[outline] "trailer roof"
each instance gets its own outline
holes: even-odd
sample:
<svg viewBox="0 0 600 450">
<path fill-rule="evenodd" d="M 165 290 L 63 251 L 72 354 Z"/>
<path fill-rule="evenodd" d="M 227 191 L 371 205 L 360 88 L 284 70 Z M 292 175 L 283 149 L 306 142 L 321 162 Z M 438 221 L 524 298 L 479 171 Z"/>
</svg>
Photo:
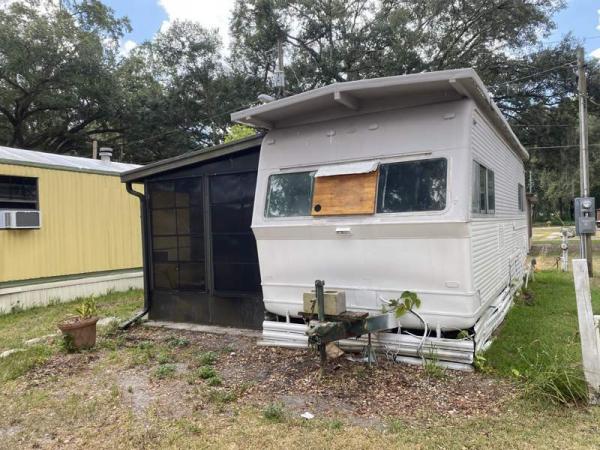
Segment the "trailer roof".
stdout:
<svg viewBox="0 0 600 450">
<path fill-rule="evenodd" d="M 260 145 L 263 139 L 263 135 L 256 135 L 227 143 L 206 148 L 196 151 L 187 153 L 145 165 L 136 169 L 130 170 L 121 174 L 121 182 L 132 182 L 141 181 L 147 177 L 190 165 L 210 160 L 216 158 L 252 148 Z"/>
<path fill-rule="evenodd" d="M 512 130 L 501 112 L 493 101 L 489 92 L 475 71 L 470 68 L 440 71 L 336 83 L 233 113 L 230 118 L 236 122 L 259 128 L 271 129 L 288 126 L 297 118 L 315 117 L 323 111 L 330 111 L 335 114 L 357 114 L 370 103 L 378 100 L 423 95 L 441 94 L 437 101 L 441 98 L 448 98 L 449 93 L 458 98 L 464 97 L 471 98 L 501 133 L 521 158 L 528 159 L 529 155 Z M 320 120 L 316 117 L 313 121 Z"/>
<path fill-rule="evenodd" d="M 0 164 L 21 165 L 52 169 L 76 171 L 100 174 L 113 175 L 117 175 L 128 170 L 140 167 L 139 165 L 114 162 L 107 162 L 96 159 L 55 154 L 38 151 L 26 150 L 0 146 Z"/>
</svg>

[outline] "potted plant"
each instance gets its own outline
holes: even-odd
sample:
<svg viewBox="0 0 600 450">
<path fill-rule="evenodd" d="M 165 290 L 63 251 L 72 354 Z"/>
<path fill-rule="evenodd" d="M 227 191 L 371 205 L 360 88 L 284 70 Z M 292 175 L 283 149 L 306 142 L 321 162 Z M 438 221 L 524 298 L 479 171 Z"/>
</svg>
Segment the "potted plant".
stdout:
<svg viewBox="0 0 600 450">
<path fill-rule="evenodd" d="M 76 309 L 77 316 L 71 316 L 65 319 L 58 324 L 59 329 L 61 330 L 68 348 L 76 350 L 94 347 L 96 343 L 96 324 L 98 320 L 96 301 L 92 298 L 88 298 L 83 300 L 81 304 Z"/>
</svg>

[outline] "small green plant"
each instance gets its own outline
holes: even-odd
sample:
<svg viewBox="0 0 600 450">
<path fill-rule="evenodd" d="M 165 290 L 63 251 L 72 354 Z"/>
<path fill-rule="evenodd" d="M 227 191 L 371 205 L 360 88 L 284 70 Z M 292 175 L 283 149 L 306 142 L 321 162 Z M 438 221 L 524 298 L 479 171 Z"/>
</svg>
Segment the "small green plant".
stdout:
<svg viewBox="0 0 600 450">
<path fill-rule="evenodd" d="M 163 379 L 171 377 L 175 374 L 176 369 L 174 365 L 172 364 L 160 364 L 155 370 L 153 374 L 154 376 L 155 377 L 159 379 Z"/>
<path fill-rule="evenodd" d="M 61 339 L 59 341 L 59 346 L 62 351 L 66 353 L 73 353 L 77 350 L 74 344 L 74 340 L 72 336 L 67 334 L 63 334 Z"/>
<path fill-rule="evenodd" d="M 97 316 L 97 305 L 95 299 L 92 297 L 88 297 L 81 302 L 75 309 L 76 312 L 81 319 L 88 319 Z"/>
<path fill-rule="evenodd" d="M 222 384 L 222 380 L 217 376 L 215 376 L 208 379 L 207 382 L 208 385 L 214 387 L 223 385 Z"/>
<path fill-rule="evenodd" d="M 190 345 L 190 341 L 189 340 L 185 338 L 175 337 L 170 337 L 167 341 L 168 345 L 173 348 L 178 347 L 185 347 Z"/>
<path fill-rule="evenodd" d="M 423 360 L 423 368 L 426 374 L 429 378 L 442 379 L 446 378 L 446 372 L 444 368 L 439 364 L 439 359 L 437 353 L 435 349 L 431 349 L 428 354 Z"/>
<path fill-rule="evenodd" d="M 471 338 L 471 334 L 468 330 L 462 329 L 464 330 L 460 330 L 457 335 L 457 339 L 465 340 Z"/>
<path fill-rule="evenodd" d="M 197 374 L 199 378 L 206 380 L 212 378 L 217 377 L 217 373 L 213 367 L 209 366 L 202 366 L 197 370 Z"/>
<path fill-rule="evenodd" d="M 211 389 L 208 394 L 208 400 L 213 403 L 221 405 L 235 401 L 237 398 L 236 392 L 216 388 L 218 389 Z"/>
<path fill-rule="evenodd" d="M 404 428 L 404 424 L 398 419 L 392 418 L 387 421 L 387 429 L 390 433 L 397 434 L 403 431 L 405 427 Z"/>
<path fill-rule="evenodd" d="M 263 411 L 263 417 L 268 420 L 272 422 L 282 422 L 284 418 L 284 412 L 283 405 L 279 403 L 272 403 L 267 406 Z"/>
<path fill-rule="evenodd" d="M 442 379 L 446 378 L 446 372 L 444 368 L 440 366 L 438 360 L 425 359 L 423 367 L 426 374 L 429 378 Z"/>
<path fill-rule="evenodd" d="M 156 358 L 156 359 L 159 364 L 163 364 L 172 363 L 174 359 L 173 358 L 171 354 L 166 351 L 162 351 L 160 352 L 159 352 Z"/>
<path fill-rule="evenodd" d="M 476 353 L 474 357 L 473 364 L 474 368 L 478 371 L 484 373 L 488 373 L 492 371 L 492 370 L 489 365 L 487 359 L 482 353 Z"/>
<path fill-rule="evenodd" d="M 388 312 L 393 311 L 396 317 L 398 318 L 402 316 L 414 308 L 419 308 L 421 304 L 421 300 L 420 300 L 415 292 L 408 291 L 404 291 L 398 299 L 391 299 L 388 303 L 387 308 L 383 308 L 384 312 Z"/>
<path fill-rule="evenodd" d="M 332 419 L 328 424 L 328 428 L 331 430 L 341 430 L 343 427 L 343 423 L 341 420 L 337 419 Z"/>
<path fill-rule="evenodd" d="M 204 352 L 199 355 L 198 359 L 200 364 L 204 366 L 210 366 L 214 365 L 217 360 L 217 354 L 214 352 L 210 351 L 208 352 Z"/>
<path fill-rule="evenodd" d="M 224 353 L 231 353 L 235 351 L 235 349 L 232 345 L 228 344 L 227 344 L 220 350 Z"/>
<path fill-rule="evenodd" d="M 138 343 L 137 348 L 141 350 L 145 350 L 152 349 L 154 345 L 151 341 L 142 341 Z"/>
</svg>

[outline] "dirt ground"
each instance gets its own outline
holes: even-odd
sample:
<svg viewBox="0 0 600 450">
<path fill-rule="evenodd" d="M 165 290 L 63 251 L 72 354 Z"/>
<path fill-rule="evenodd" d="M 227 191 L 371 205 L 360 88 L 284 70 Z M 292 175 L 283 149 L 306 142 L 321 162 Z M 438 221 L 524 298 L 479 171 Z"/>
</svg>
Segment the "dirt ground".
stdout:
<svg viewBox="0 0 600 450">
<path fill-rule="evenodd" d="M 279 403 L 294 414 L 308 411 L 320 417 L 336 417 L 341 414 L 356 424 L 376 425 L 388 416 L 407 415 L 419 419 L 433 414 L 468 417 L 495 414 L 504 401 L 512 397 L 514 391 L 507 382 L 475 373 L 452 371 L 429 374 L 422 367 L 396 364 L 386 361 L 382 355 L 375 367 L 368 368 L 365 364 L 351 361 L 343 356 L 330 362 L 324 375 L 320 373 L 317 356 L 313 351 L 256 346 L 256 338 L 139 327 L 120 336 L 120 350 L 133 352 L 134 358 L 146 349 L 154 349 L 174 370 L 171 376 L 161 379 L 152 375 L 160 365 L 151 355 L 140 365 L 133 361 L 110 364 L 111 352 L 105 348 L 97 351 L 72 354 L 59 353 L 46 364 L 31 371 L 22 382 L 23 389 L 50 383 L 57 378 L 78 377 L 88 381 L 99 375 L 114 375 L 121 394 L 135 415 L 151 406 L 158 407 L 163 414 L 181 415 L 211 407 L 210 400 L 197 396 L 194 386 L 207 384 L 203 378 L 194 378 L 192 374 L 202 366 L 202 355 L 212 351 L 215 356 L 212 365 L 222 383 L 213 390 L 235 393 L 235 401 L 260 406 Z"/>
<path fill-rule="evenodd" d="M 528 421 L 521 440 L 536 436 L 536 442 L 551 442 L 544 429 L 560 421 L 561 426 L 572 427 L 586 411 L 581 411 L 564 423 L 564 417 L 545 413 L 541 420 L 534 411 L 517 412 L 514 407 L 518 389 L 506 380 L 475 372 L 437 371 L 380 360 L 377 366 L 370 368 L 342 357 L 330 362 L 324 375 L 320 374 L 317 355 L 310 351 L 256 346 L 256 338 L 140 327 L 130 331 L 100 338 L 96 350 L 70 354 L 58 350 L 48 361 L 19 378 L 4 384 L 0 393 L 0 448 L 111 448 L 290 448 L 380 448 L 388 446 L 422 448 L 462 448 L 466 441 L 471 448 L 480 448 L 494 434 L 498 442 L 512 442 L 512 433 Z M 300 417 L 307 411 L 315 416 L 309 421 Z"/>
</svg>

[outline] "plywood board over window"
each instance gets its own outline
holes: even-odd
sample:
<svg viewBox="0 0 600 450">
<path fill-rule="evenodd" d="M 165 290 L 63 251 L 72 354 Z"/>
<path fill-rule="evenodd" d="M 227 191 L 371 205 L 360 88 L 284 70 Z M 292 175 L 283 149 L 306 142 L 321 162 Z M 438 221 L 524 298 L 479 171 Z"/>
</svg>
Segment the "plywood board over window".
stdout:
<svg viewBox="0 0 600 450">
<path fill-rule="evenodd" d="M 312 211 L 312 216 L 353 215 L 357 215 L 374 214 L 375 210 L 376 190 L 377 184 L 378 170 L 366 173 L 350 174 L 330 176 L 315 177 L 313 194 Z"/>
</svg>

